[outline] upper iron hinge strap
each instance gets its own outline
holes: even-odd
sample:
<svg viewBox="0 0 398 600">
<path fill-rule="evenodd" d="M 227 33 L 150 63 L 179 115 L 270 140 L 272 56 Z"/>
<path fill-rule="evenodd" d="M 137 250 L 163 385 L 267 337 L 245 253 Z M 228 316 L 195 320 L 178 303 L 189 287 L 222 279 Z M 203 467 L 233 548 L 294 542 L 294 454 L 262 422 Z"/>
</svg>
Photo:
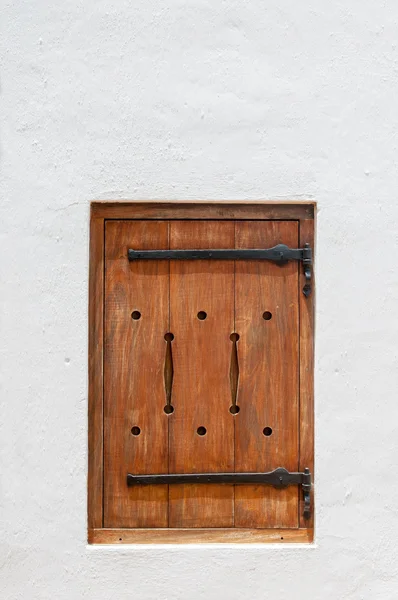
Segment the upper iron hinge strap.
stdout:
<svg viewBox="0 0 398 600">
<path fill-rule="evenodd" d="M 295 249 L 291 248 L 284 244 L 279 244 L 271 248 L 265 249 L 187 249 L 165 250 L 140 250 L 128 249 L 128 261 L 143 260 L 207 260 L 211 259 L 222 260 L 269 260 L 279 264 L 284 264 L 292 260 L 302 261 L 306 283 L 303 289 L 303 293 L 307 298 L 311 293 L 312 267 L 312 250 L 309 244 L 305 244 L 304 248 Z"/>
</svg>

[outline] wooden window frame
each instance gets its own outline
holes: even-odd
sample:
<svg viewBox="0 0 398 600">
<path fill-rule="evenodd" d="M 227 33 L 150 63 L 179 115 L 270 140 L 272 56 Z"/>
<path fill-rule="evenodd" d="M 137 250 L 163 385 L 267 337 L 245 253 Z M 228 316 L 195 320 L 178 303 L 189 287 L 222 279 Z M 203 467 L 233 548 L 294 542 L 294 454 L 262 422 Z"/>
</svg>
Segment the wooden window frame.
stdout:
<svg viewBox="0 0 398 600">
<path fill-rule="evenodd" d="M 91 202 L 90 227 L 89 303 L 88 394 L 88 542 L 96 544 L 155 543 L 313 543 L 314 521 L 314 503 L 312 498 L 312 518 L 307 522 L 300 516 L 299 528 L 288 529 L 108 529 L 103 527 L 103 375 L 104 287 L 104 243 L 105 221 L 115 219 L 138 220 L 142 219 L 171 220 L 298 220 L 300 248 L 307 242 L 314 249 L 316 204 L 311 201 L 290 202 L 258 201 L 206 201 L 200 202 L 168 201 L 110 202 Z M 299 357 L 299 470 L 309 467 L 314 473 L 314 296 L 314 290 L 309 298 L 300 293 L 299 308 Z M 299 285 L 302 289 L 306 282 L 301 269 Z M 303 502 L 300 495 L 299 511 L 303 515 Z"/>
</svg>

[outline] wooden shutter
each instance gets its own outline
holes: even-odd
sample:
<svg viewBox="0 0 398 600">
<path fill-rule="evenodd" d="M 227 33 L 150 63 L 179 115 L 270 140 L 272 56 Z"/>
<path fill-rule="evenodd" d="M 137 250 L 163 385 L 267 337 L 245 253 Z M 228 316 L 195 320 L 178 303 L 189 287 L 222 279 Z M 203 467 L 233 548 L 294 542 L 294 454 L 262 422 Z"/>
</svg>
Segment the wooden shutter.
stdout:
<svg viewBox="0 0 398 600">
<path fill-rule="evenodd" d="M 225 210 L 219 205 L 218 215 L 207 214 L 187 208 L 181 215 L 181 206 L 135 205 L 111 205 L 95 205 L 92 218 L 92 262 L 97 257 L 97 268 L 91 267 L 103 284 L 91 281 L 91 312 L 96 334 L 91 333 L 91 350 L 103 388 L 100 402 L 92 394 L 102 391 L 90 370 L 90 445 L 89 498 L 90 542 L 160 541 L 311 541 L 314 514 L 304 516 L 303 490 L 299 484 L 281 488 L 255 483 L 156 483 L 148 485 L 126 485 L 127 475 L 269 473 L 281 467 L 291 474 L 313 469 L 312 358 L 313 293 L 304 297 L 303 288 L 307 282 L 301 260 L 290 260 L 281 264 L 272 260 L 242 259 L 128 260 L 128 250 L 268 249 L 283 244 L 295 250 L 313 242 L 313 205 L 294 205 L 289 212 L 281 208 L 280 218 L 258 218 L 273 215 L 267 206 Z M 98 417 L 99 404 L 104 425 Z M 261 213 L 252 219 L 254 209 Z"/>
</svg>

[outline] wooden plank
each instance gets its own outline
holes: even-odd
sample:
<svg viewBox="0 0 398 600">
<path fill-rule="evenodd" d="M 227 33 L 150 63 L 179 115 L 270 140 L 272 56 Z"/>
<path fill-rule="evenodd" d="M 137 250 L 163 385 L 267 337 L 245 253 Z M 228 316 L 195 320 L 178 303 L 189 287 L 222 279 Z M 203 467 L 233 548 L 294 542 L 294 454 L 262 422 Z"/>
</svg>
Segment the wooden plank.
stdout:
<svg viewBox="0 0 398 600">
<path fill-rule="evenodd" d="M 312 219 L 314 214 L 314 202 L 296 202 L 248 201 L 244 202 L 222 201 L 208 201 L 176 202 L 156 201 L 120 202 L 92 202 L 92 208 L 95 214 L 106 219 L 200 219 L 208 220 L 237 219 L 280 219 L 285 220 Z"/>
<path fill-rule="evenodd" d="M 88 381 L 88 479 L 87 483 L 88 495 L 88 528 L 100 528 L 103 523 L 103 437 L 102 433 L 103 421 L 103 303 L 104 269 L 104 219 L 91 215 L 90 226 L 89 292 L 89 334 L 88 367 L 89 374 Z"/>
<path fill-rule="evenodd" d="M 300 268 L 299 302 L 300 318 L 300 433 L 300 457 L 299 468 L 304 471 L 305 466 L 309 468 L 314 479 L 314 316 L 315 286 L 314 275 L 312 283 L 312 293 L 310 297 L 306 298 L 301 291 L 305 284 L 304 270 Z M 300 245 L 302 248 L 306 242 L 314 249 L 314 221 L 300 221 Z M 301 527 L 314 527 L 314 495 L 313 488 L 311 494 L 311 503 L 312 509 L 310 519 L 304 519 L 303 514 L 304 508 L 302 494 L 299 495 L 299 518 Z"/>
<path fill-rule="evenodd" d="M 94 529 L 89 531 L 89 543 L 94 544 L 163 544 L 212 543 L 241 543 L 245 544 L 272 543 L 303 543 L 307 544 L 313 542 L 313 529 L 225 529 L 221 528 L 215 529 L 208 529 L 194 528 L 192 529 Z"/>
<path fill-rule="evenodd" d="M 236 330 L 240 337 L 238 344 L 239 372 L 238 401 L 241 410 L 235 417 L 235 431 L 236 471 L 271 471 L 279 466 L 295 472 L 298 466 L 298 271 L 299 265 L 294 260 L 283 266 L 267 261 L 236 261 L 236 315 Z M 235 487 L 235 527 L 281 527 L 285 528 L 298 527 L 298 502 L 297 487 L 293 486 L 281 490 L 266 486 L 249 485 Z M 236 248 L 270 247 L 280 242 L 297 248 L 298 240 L 298 222 L 240 222 L 236 222 Z"/>
<path fill-rule="evenodd" d="M 170 419 L 169 458 L 169 472 L 201 472 L 234 471 L 234 441 L 233 418 L 229 411 L 231 396 L 229 377 L 231 353 L 231 343 L 229 337 L 233 329 L 234 293 L 234 261 L 184 261 L 170 261 L 170 328 L 175 337 L 173 344 L 174 370 L 173 393 L 173 403 L 175 410 Z M 227 527 L 233 525 L 233 485 L 206 485 L 170 485 L 169 500 L 169 527 Z M 173 221 L 170 225 L 170 249 L 193 248 L 234 247 L 234 224 L 227 222 L 183 222 Z M 206 435 L 198 435 L 197 430 L 200 426 L 206 429 Z M 200 312 L 208 314 L 204 320 L 197 318 Z"/>
<path fill-rule="evenodd" d="M 104 523 L 106 527 L 164 527 L 168 525 L 167 504 L 168 486 L 126 487 L 127 472 L 138 474 L 149 473 L 168 473 L 168 418 L 163 409 L 165 404 L 164 369 L 166 346 L 164 335 L 168 331 L 169 315 L 169 266 L 167 261 L 129 262 L 127 258 L 128 247 L 139 247 L 145 249 L 168 248 L 168 222 L 147 222 L 111 221 L 106 223 L 105 352 L 104 387 L 104 468 L 105 472 Z"/>
</svg>

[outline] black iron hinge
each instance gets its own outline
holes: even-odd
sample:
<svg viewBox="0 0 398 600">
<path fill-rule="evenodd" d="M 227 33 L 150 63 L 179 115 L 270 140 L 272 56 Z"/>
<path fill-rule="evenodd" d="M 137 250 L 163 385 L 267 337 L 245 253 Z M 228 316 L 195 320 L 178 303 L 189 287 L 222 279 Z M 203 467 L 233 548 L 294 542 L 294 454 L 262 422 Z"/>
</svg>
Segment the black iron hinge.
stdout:
<svg viewBox="0 0 398 600">
<path fill-rule="evenodd" d="M 271 472 L 261 473 L 230 473 L 166 474 L 136 475 L 127 474 L 127 486 L 162 484 L 197 484 L 201 483 L 228 484 L 253 484 L 260 485 L 262 484 L 271 485 L 276 488 L 283 488 L 292 485 L 301 485 L 303 494 L 304 506 L 304 518 L 309 518 L 311 511 L 310 500 L 311 484 L 311 474 L 309 469 L 305 467 L 304 472 L 290 472 L 280 467 Z"/>
<path fill-rule="evenodd" d="M 309 244 L 305 244 L 303 248 L 296 249 L 288 247 L 284 244 L 279 244 L 271 248 L 265 249 L 192 249 L 170 250 L 140 250 L 128 249 L 128 261 L 145 260 L 207 260 L 211 259 L 222 260 L 269 260 L 281 265 L 293 260 L 302 261 L 306 283 L 303 289 L 303 293 L 307 298 L 311 293 L 312 265 L 312 250 Z"/>
</svg>

